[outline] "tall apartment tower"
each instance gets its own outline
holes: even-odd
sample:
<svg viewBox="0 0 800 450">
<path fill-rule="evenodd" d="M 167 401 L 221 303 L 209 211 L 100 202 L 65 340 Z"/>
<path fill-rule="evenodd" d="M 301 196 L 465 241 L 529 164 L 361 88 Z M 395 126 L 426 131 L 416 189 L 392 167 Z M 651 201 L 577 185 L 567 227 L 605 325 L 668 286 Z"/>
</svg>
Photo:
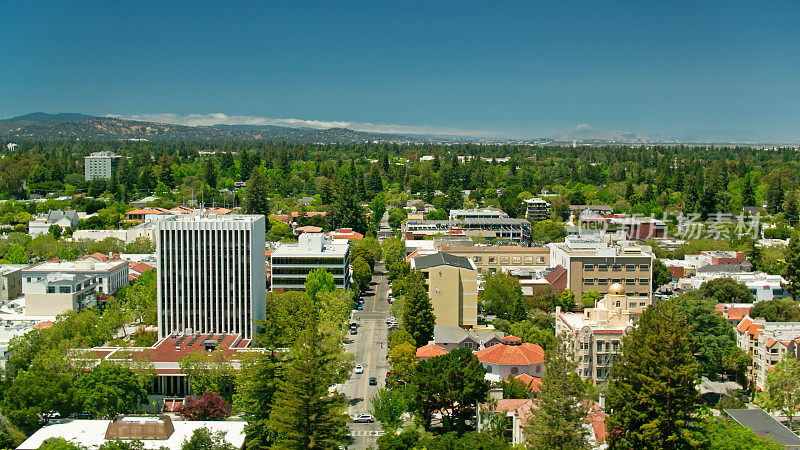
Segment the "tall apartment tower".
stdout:
<svg viewBox="0 0 800 450">
<path fill-rule="evenodd" d="M 265 259 L 265 219 L 263 215 L 222 215 L 190 214 L 173 219 L 157 222 L 157 235 L 158 270 L 157 275 L 157 306 L 159 338 L 175 332 L 212 333 L 240 333 L 244 339 L 252 339 L 256 329 L 255 321 L 265 317 L 266 278 Z"/>
<path fill-rule="evenodd" d="M 110 179 L 119 162 L 121 157 L 109 151 L 103 151 L 101 152 L 94 152 L 84 158 L 84 173 L 86 182 L 95 179 Z"/>
</svg>

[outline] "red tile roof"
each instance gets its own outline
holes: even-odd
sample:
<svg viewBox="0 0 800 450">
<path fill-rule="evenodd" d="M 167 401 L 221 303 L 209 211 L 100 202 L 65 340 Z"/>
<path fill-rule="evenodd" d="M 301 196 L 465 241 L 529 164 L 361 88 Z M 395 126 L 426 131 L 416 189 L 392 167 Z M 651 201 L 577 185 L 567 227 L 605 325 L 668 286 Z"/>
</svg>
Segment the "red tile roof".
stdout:
<svg viewBox="0 0 800 450">
<path fill-rule="evenodd" d="M 151 208 L 146 208 L 136 209 L 128 211 L 124 214 L 128 215 L 137 215 L 160 214 L 165 214 L 169 213 L 169 210 L 159 207 L 155 207 Z"/>
<path fill-rule="evenodd" d="M 515 345 L 508 341 L 504 343 L 498 344 L 475 352 L 475 354 L 481 362 L 502 365 L 531 365 L 544 362 L 545 358 L 544 350 L 538 345 L 529 343 L 519 343 Z"/>
<path fill-rule="evenodd" d="M 604 444 L 607 437 L 607 434 L 605 422 L 608 414 L 603 411 L 597 403 L 593 403 L 590 407 L 587 416 L 587 421 L 591 424 L 595 437 L 596 444 L 599 445 Z"/>
<path fill-rule="evenodd" d="M 210 208 L 206 208 L 206 212 L 209 214 L 213 214 L 224 215 L 231 214 L 232 210 L 226 208 L 218 207 L 214 207 Z"/>
<path fill-rule="evenodd" d="M 446 349 L 440 346 L 433 344 L 429 344 L 416 349 L 416 358 L 430 358 L 444 355 L 449 353 Z"/>
<path fill-rule="evenodd" d="M 739 320 L 743 319 L 747 315 L 748 315 L 751 308 L 749 307 L 733 307 L 727 309 L 727 320 Z"/>
<path fill-rule="evenodd" d="M 145 263 L 139 262 L 129 262 L 129 266 L 131 271 L 138 272 L 136 273 L 142 274 L 147 271 L 155 268 Z"/>
<path fill-rule="evenodd" d="M 565 290 L 567 285 L 567 271 L 562 265 L 558 265 L 546 275 L 545 278 L 548 282 L 552 286 L 554 291 L 559 292 Z"/>
<path fill-rule="evenodd" d="M 339 239 L 358 240 L 363 239 L 364 235 L 356 232 L 348 228 L 340 229 L 335 231 L 331 231 L 326 234 L 335 239 Z"/>
<path fill-rule="evenodd" d="M 739 324 L 737 327 L 737 331 L 743 333 L 748 329 L 753 322 L 752 321 L 749 317 L 745 317 Z"/>
<path fill-rule="evenodd" d="M 323 228 L 315 226 L 309 225 L 308 225 L 296 228 L 296 231 L 314 233 L 322 232 Z"/>
<path fill-rule="evenodd" d="M 528 374 L 523 373 L 514 377 L 521 381 L 528 386 L 535 392 L 541 391 L 542 379 L 538 377 L 534 377 Z"/>
<path fill-rule="evenodd" d="M 34 325 L 33 329 L 39 330 L 46 329 L 47 329 L 53 326 L 55 322 L 47 320 L 49 321 L 44 321 Z"/>
</svg>

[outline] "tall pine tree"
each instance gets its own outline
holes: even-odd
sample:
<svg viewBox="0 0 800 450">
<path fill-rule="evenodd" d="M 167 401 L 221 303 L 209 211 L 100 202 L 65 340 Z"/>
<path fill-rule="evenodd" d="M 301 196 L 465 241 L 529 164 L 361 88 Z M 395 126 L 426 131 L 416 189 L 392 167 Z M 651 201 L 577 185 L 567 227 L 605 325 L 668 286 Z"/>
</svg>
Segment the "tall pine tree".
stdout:
<svg viewBox="0 0 800 450">
<path fill-rule="evenodd" d="M 694 356 L 694 344 L 691 338 L 691 327 L 675 302 L 671 300 L 648 308 L 633 329 L 623 339 L 622 351 L 613 367 L 613 379 L 610 383 L 607 406 L 612 415 L 606 421 L 610 448 L 654 448 L 671 449 L 696 447 L 697 422 L 692 416 L 698 411 L 700 398 L 696 386 L 700 377 L 700 367 Z"/>
<path fill-rule="evenodd" d="M 337 337 L 323 334 L 317 324 L 312 324 L 309 328 L 303 331 L 292 348 L 290 362 L 285 366 L 283 379 L 275 396 L 276 400 L 270 415 L 269 425 L 276 434 L 274 448 L 299 449 L 323 449 L 336 448 L 349 442 L 347 406 L 338 393 L 329 391 L 330 387 L 347 379 L 350 367 L 342 356 L 344 351 Z"/>
<path fill-rule="evenodd" d="M 534 449 L 588 449 L 588 431 L 583 425 L 587 412 L 584 401 L 587 397 L 587 385 L 576 372 L 578 363 L 571 354 L 562 336 L 556 336 L 554 343 L 547 352 L 546 370 L 542 380 L 541 390 L 538 394 L 539 408 L 534 410 L 528 422 L 530 426 L 525 429 L 529 445 Z"/>
<path fill-rule="evenodd" d="M 426 288 L 426 284 L 421 272 L 415 271 L 407 276 L 405 280 L 407 288 L 405 295 L 405 305 L 403 319 L 406 330 L 411 334 L 415 341 L 417 348 L 426 345 L 433 337 L 435 318 L 431 301 Z"/>
<path fill-rule="evenodd" d="M 245 194 L 245 209 L 250 214 L 261 214 L 265 216 L 265 225 L 268 232 L 269 227 L 269 216 L 270 212 L 268 179 L 261 168 L 256 167 L 247 183 Z"/>
<path fill-rule="evenodd" d="M 786 255 L 786 266 L 784 270 L 783 276 L 787 281 L 785 288 L 792 296 L 794 300 L 798 300 L 800 297 L 800 244 L 796 235 L 794 235 L 790 239 Z"/>
</svg>

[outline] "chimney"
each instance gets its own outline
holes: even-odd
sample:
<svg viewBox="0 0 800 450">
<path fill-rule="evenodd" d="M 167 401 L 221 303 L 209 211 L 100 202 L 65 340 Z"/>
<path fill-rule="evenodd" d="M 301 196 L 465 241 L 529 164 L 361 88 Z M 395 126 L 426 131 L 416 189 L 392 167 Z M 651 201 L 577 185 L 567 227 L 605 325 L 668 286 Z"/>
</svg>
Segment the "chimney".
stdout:
<svg viewBox="0 0 800 450">
<path fill-rule="evenodd" d="M 599 396 L 599 403 L 601 410 L 605 412 L 605 409 L 606 397 L 604 393 L 600 393 Z"/>
</svg>

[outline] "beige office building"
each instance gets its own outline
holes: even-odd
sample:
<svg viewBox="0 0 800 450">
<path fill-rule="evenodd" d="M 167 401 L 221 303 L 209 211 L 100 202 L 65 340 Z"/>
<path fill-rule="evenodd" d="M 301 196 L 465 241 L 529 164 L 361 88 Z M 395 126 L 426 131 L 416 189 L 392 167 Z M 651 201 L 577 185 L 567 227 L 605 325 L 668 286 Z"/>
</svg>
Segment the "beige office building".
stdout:
<svg viewBox="0 0 800 450">
<path fill-rule="evenodd" d="M 436 318 L 435 326 L 458 326 L 464 328 L 470 328 L 477 325 L 478 294 L 477 289 L 477 271 L 474 263 L 468 258 L 441 253 L 415 257 L 411 262 L 411 268 L 422 271 L 428 283 L 428 291 Z"/>
<path fill-rule="evenodd" d="M 571 289 L 575 293 L 577 305 L 581 303 L 582 293 L 590 291 L 596 291 L 602 294 L 608 293 L 610 285 L 617 284 L 624 285 L 626 295 L 638 297 L 651 297 L 653 254 L 648 246 L 610 246 L 604 243 L 600 237 L 567 236 L 564 243 L 550 243 L 550 265 L 560 265 L 566 269 L 567 273 L 566 289 Z"/>
<path fill-rule="evenodd" d="M 546 247 L 500 246 L 458 246 L 456 247 L 441 247 L 441 252 L 467 258 L 473 262 L 479 274 L 501 272 L 501 267 L 546 267 L 550 265 L 550 249 Z"/>
</svg>

